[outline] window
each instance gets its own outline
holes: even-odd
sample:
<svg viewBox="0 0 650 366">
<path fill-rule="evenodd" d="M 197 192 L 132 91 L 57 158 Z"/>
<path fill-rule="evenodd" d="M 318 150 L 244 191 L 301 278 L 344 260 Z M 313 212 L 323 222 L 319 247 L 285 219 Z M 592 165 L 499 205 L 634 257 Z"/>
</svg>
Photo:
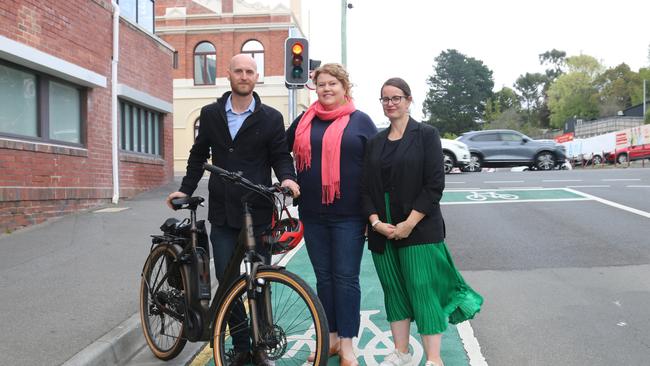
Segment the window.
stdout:
<svg viewBox="0 0 650 366">
<path fill-rule="evenodd" d="M 122 150 L 132 152 L 150 155 L 161 156 L 162 127 L 161 129 L 162 115 L 159 113 L 125 101 L 119 100 L 120 110 L 120 146 Z"/>
<path fill-rule="evenodd" d="M 153 34 L 154 31 L 154 0 L 118 0 L 121 15 L 135 22 Z"/>
<path fill-rule="evenodd" d="M 197 137 L 199 132 L 200 120 L 201 119 L 197 118 L 194 124 L 194 139 L 195 141 Z"/>
<path fill-rule="evenodd" d="M 479 134 L 471 138 L 472 141 L 499 141 L 499 138 L 497 134 L 495 133 L 487 133 L 483 134 Z"/>
<path fill-rule="evenodd" d="M 248 54 L 256 61 L 258 70 L 259 77 L 258 82 L 263 82 L 264 74 L 264 47 L 259 41 L 255 40 L 246 41 L 242 47 L 241 53 Z"/>
<path fill-rule="evenodd" d="M 195 85 L 214 85 L 216 77 L 216 49 L 210 42 L 201 42 L 196 46 L 194 53 L 194 77 Z"/>
<path fill-rule="evenodd" d="M 523 141 L 523 137 L 520 135 L 512 133 L 501 133 L 501 140 L 505 141 L 516 142 L 521 142 Z"/>
<path fill-rule="evenodd" d="M 31 139 L 78 145 L 83 144 L 83 107 L 85 99 L 85 92 L 83 88 L 77 86 L 34 71 L 7 63 L 0 62 L 0 128 L 0 134 Z"/>
</svg>

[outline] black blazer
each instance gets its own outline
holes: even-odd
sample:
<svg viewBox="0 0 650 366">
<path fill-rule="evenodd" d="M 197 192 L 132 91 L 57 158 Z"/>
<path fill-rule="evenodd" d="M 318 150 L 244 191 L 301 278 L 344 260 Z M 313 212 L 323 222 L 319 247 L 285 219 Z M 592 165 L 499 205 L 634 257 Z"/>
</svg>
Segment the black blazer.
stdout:
<svg viewBox="0 0 650 366">
<path fill-rule="evenodd" d="M 426 215 L 416 226 L 408 238 L 391 241 L 396 247 L 439 242 L 445 239 L 445 226 L 439 204 L 444 188 L 445 180 L 442 149 L 438 131 L 432 126 L 420 123 L 410 118 L 400 143 L 394 155 L 392 174 L 393 182 L 399 182 L 388 189 L 393 210 L 391 213 L 392 223 L 396 224 L 405 220 L 413 209 Z M 362 190 L 363 208 L 367 218 L 373 213 L 378 215 L 380 220 L 386 222 L 386 208 L 381 175 L 381 155 L 390 129 L 386 129 L 373 137 L 367 144 L 365 157 Z M 369 250 L 383 254 L 387 238 L 377 232 L 369 230 L 368 235 Z"/>
<path fill-rule="evenodd" d="M 255 183 L 267 186 L 272 185 L 271 172 L 272 167 L 279 181 L 286 179 L 296 180 L 293 159 L 288 151 L 283 118 L 280 112 L 263 104 L 257 94 L 253 94 L 256 103 L 255 110 L 244 122 L 233 141 L 228 128 L 225 105 L 231 92 L 227 92 L 215 102 L 202 108 L 198 135 L 191 149 L 186 172 L 179 190 L 189 195 L 193 193 L 203 174 L 203 166 L 212 152 L 212 164 L 230 171 L 241 171 L 245 177 Z M 240 228 L 243 215 L 241 197 L 248 192 L 241 187 L 225 182 L 213 173 L 209 180 L 209 210 L 208 219 L 212 224 L 227 225 L 234 228 Z M 271 204 L 262 199 L 256 198 L 251 205 L 254 225 L 267 224 L 271 221 L 272 208 Z"/>
</svg>

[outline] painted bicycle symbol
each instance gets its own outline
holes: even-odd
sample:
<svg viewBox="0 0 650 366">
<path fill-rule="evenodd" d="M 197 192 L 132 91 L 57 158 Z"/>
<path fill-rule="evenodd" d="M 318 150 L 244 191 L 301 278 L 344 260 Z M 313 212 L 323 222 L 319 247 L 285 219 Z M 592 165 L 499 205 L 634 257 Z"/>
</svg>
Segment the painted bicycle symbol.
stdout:
<svg viewBox="0 0 650 366">
<path fill-rule="evenodd" d="M 360 363 L 369 366 L 377 366 L 394 348 L 390 330 L 384 331 L 375 324 L 369 317 L 380 312 L 379 310 L 366 310 L 361 312 L 360 330 L 357 338 L 354 338 L 353 345 L 360 360 L 363 359 Z M 288 343 L 291 345 L 283 357 L 290 359 L 306 354 L 304 347 L 311 353 L 315 348 L 315 343 L 313 340 L 314 332 L 313 328 L 302 335 L 295 335 L 287 338 Z M 424 354 L 422 346 L 412 334 L 409 340 L 410 346 L 413 352 L 413 364 L 419 364 Z M 360 340 L 365 338 L 366 329 L 371 333 L 372 337 L 364 344 L 360 347 Z"/>
<path fill-rule="evenodd" d="M 465 197 L 469 200 L 476 201 L 486 201 L 487 199 L 510 200 L 515 200 L 519 199 L 519 196 L 512 194 L 504 193 L 500 193 L 493 191 L 485 191 L 479 192 L 475 191 Z"/>
</svg>

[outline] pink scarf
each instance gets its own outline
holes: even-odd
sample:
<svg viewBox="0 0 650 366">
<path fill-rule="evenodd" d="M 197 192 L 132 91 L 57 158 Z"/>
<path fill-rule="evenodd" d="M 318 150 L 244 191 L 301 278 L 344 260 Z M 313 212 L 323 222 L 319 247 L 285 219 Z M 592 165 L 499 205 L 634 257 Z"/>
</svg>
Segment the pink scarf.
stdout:
<svg viewBox="0 0 650 366">
<path fill-rule="evenodd" d="M 339 107 L 331 111 L 325 110 L 319 101 L 314 102 L 303 115 L 298 124 L 295 135 L 293 150 L 298 172 L 311 168 L 311 125 L 312 120 L 315 116 L 324 121 L 334 120 L 327 128 L 323 136 L 321 169 L 322 191 L 322 204 L 331 204 L 336 199 L 340 199 L 340 161 L 341 143 L 343 132 L 350 119 L 350 114 L 353 113 L 356 109 L 351 99 L 346 97 L 347 102 Z"/>
</svg>

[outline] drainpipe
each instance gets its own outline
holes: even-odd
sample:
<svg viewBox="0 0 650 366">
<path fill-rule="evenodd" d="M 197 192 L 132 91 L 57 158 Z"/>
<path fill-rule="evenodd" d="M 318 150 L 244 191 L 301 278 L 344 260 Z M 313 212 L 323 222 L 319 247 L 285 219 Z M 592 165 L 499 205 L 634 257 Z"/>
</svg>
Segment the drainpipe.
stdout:
<svg viewBox="0 0 650 366">
<path fill-rule="evenodd" d="M 111 0 L 111 4 L 113 8 L 113 41 L 112 54 L 111 73 L 112 77 L 111 82 L 111 114 L 112 136 L 112 168 L 113 190 L 112 204 L 118 204 L 120 195 L 119 178 L 119 161 L 118 138 L 118 104 L 117 97 L 118 75 L 119 51 L 119 14 L 120 16 L 119 6 L 115 0 Z"/>
</svg>

